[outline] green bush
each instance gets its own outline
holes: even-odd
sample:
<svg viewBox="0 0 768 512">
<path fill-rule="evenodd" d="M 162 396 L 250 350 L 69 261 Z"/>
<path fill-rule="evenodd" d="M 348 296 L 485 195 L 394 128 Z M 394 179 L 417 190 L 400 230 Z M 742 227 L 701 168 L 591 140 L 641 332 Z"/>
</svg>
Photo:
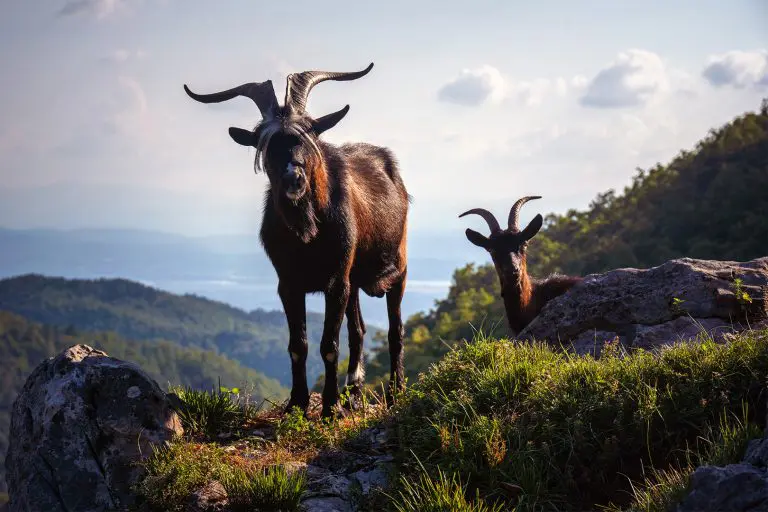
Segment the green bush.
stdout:
<svg viewBox="0 0 768 512">
<path fill-rule="evenodd" d="M 461 474 L 470 495 L 478 491 L 487 500 L 507 500 L 502 489 L 505 484 L 521 487 L 517 510 L 578 509 L 613 503 L 628 505 L 632 497 L 631 482 L 644 480 L 646 470 L 685 466 L 691 448 L 709 432 L 719 432 L 722 415 L 739 416 L 745 403 L 748 408 L 743 422 L 763 425 L 766 411 L 765 381 L 768 376 L 768 330 L 747 333 L 727 345 L 718 345 L 711 340 L 671 346 L 655 354 L 639 350 L 623 358 L 609 350 L 601 360 L 555 352 L 543 344 L 526 345 L 507 341 L 480 340 L 452 352 L 430 369 L 410 391 L 395 413 L 405 459 L 412 451 L 433 475 L 438 468 L 447 474 Z M 720 458 L 731 459 L 735 453 L 722 453 Z"/>
</svg>

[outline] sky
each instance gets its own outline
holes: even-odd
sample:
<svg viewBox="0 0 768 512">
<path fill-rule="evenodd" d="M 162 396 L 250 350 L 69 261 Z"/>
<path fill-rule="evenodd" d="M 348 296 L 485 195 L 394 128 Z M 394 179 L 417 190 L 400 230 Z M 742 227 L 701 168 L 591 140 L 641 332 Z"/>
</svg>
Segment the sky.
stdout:
<svg viewBox="0 0 768 512">
<path fill-rule="evenodd" d="M 322 137 L 329 142 L 363 141 L 390 147 L 398 157 L 406 185 L 414 198 L 409 224 L 415 232 L 462 232 L 465 228 L 486 229 L 482 220 L 456 217 L 467 208 L 486 207 L 503 219 L 512 203 L 524 194 L 544 197 L 523 209 L 523 222 L 537 214 L 585 208 L 598 193 L 627 186 L 636 170 L 667 162 L 682 149 L 691 149 L 708 131 L 745 112 L 758 109 L 768 90 L 768 3 L 763 0 L 522 1 L 344 1 L 54 0 L 3 0 L 0 11 L 0 227 L 113 227 L 153 229 L 189 235 L 251 233 L 259 229 L 265 175 L 253 173 L 253 151 L 233 143 L 226 130 L 231 126 L 250 128 L 260 119 L 257 107 L 244 97 L 213 106 L 193 102 L 181 89 L 185 83 L 198 92 L 210 92 L 253 81 L 272 80 L 282 102 L 286 74 L 311 69 L 353 72 L 375 62 L 371 73 L 354 82 L 327 82 L 313 89 L 307 110 L 318 117 L 350 104 L 350 114 Z"/>
</svg>

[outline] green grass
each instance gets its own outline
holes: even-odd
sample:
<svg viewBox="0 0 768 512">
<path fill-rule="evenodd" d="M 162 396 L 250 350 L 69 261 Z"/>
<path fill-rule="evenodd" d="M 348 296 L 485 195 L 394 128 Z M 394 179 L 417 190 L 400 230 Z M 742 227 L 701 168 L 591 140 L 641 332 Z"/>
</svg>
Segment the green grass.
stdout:
<svg viewBox="0 0 768 512">
<path fill-rule="evenodd" d="M 631 505 L 623 510 L 623 512 L 667 512 L 675 507 L 685 496 L 691 475 L 698 466 L 706 465 L 723 466 L 741 461 L 749 441 L 762 436 L 762 431 L 753 423 L 748 423 L 736 417 L 728 417 L 724 415 L 719 425 L 719 429 L 710 426 L 707 434 L 697 440 L 695 449 L 688 449 L 686 464 L 682 467 L 672 467 L 666 470 L 655 470 L 638 485 L 632 485 L 633 499 Z M 622 512 L 622 508 L 608 505 L 605 512 Z M 745 410 L 744 419 L 748 416 Z"/>
<path fill-rule="evenodd" d="M 241 395 L 238 388 L 228 389 L 220 386 L 218 390 L 209 391 L 178 387 L 171 387 L 170 392 L 175 393 L 184 404 L 179 413 L 186 434 L 195 437 L 202 437 L 209 440 L 214 440 L 221 434 L 231 435 L 237 433 L 245 423 L 255 415 L 258 409 L 254 404 L 250 403 L 246 395 Z"/>
<path fill-rule="evenodd" d="M 708 339 L 671 346 L 656 354 L 640 351 L 622 357 L 611 349 L 599 360 L 556 352 L 541 344 L 529 345 L 481 339 L 452 352 L 431 368 L 405 396 L 395 412 L 402 449 L 402 470 L 417 474 L 416 457 L 439 482 L 441 473 L 462 476 L 468 497 L 477 494 L 490 503 L 497 501 L 516 506 L 518 511 L 576 510 L 603 505 L 629 506 L 633 500 L 632 482 L 643 481 L 649 473 L 687 466 L 692 449 L 703 452 L 702 437 L 722 431 L 721 418 L 741 415 L 743 404 L 749 404 L 744 420 L 746 432 L 755 433 L 754 423 L 763 426 L 766 409 L 765 383 L 768 376 L 768 330 L 742 334 L 736 342 L 721 346 Z M 726 441 L 720 459 L 734 459 L 741 445 Z M 521 487 L 520 495 L 510 499 L 502 490 L 509 485 Z M 661 480 L 678 478 L 673 474 L 657 473 Z"/>
<path fill-rule="evenodd" d="M 466 489 L 455 474 L 449 479 L 442 471 L 438 469 L 436 478 L 432 478 L 425 472 L 420 473 L 418 479 L 414 481 L 408 477 L 400 477 L 400 489 L 396 496 L 389 496 L 392 501 L 392 505 L 397 512 L 500 512 L 504 509 L 501 504 L 490 506 L 485 503 L 477 495 L 474 501 L 468 501 L 466 497 Z"/>
<path fill-rule="evenodd" d="M 527 344 L 482 338 L 457 348 L 419 377 L 419 381 L 395 397 L 396 406 L 389 411 L 379 403 L 354 415 L 328 421 L 294 411 L 285 415 L 277 408 L 257 412 L 244 406 L 240 396 L 226 390 L 207 393 L 184 391 L 180 393 L 187 404 L 183 421 L 189 437 L 155 453 L 147 464 L 148 474 L 139 491 L 155 508 L 180 511 L 189 495 L 214 478 L 224 484 L 236 506 L 245 507 L 271 500 L 289 509 L 296 504 L 304 484 L 302 475 L 290 476 L 276 467 L 289 462 L 308 462 L 322 450 L 354 449 L 356 435 L 369 426 L 385 422 L 394 426 L 398 445 L 396 478 L 378 509 L 398 512 L 442 510 L 481 512 L 512 511 L 517 512 L 603 510 L 610 512 L 667 512 L 684 496 L 691 473 L 701 464 L 724 465 L 742 460 L 747 441 L 760 436 L 765 423 L 768 374 L 768 330 L 743 333 L 724 346 L 704 337 L 692 343 L 679 343 L 656 352 L 621 353 L 613 343 L 605 347 L 599 360 L 553 350 L 541 343 Z M 273 436 L 254 453 L 227 452 L 215 443 L 195 444 L 188 438 L 217 440 L 220 432 L 242 429 L 246 445 L 248 424 L 271 430 Z"/>
<path fill-rule="evenodd" d="M 281 466 L 259 467 L 235 456 L 231 456 L 220 447 L 213 444 L 200 444 L 178 440 L 167 447 L 157 448 L 144 464 L 148 475 L 140 482 L 137 491 L 155 510 L 183 511 L 191 494 L 213 480 L 220 481 L 226 490 L 233 510 L 272 510 L 291 511 L 297 509 L 300 496 L 305 487 L 305 475 L 301 470 L 290 474 Z"/>
</svg>

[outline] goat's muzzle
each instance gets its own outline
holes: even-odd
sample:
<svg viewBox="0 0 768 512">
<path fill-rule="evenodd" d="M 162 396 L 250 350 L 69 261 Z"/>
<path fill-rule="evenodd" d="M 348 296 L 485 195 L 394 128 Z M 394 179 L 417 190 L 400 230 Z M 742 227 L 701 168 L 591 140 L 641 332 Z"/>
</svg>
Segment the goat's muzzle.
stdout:
<svg viewBox="0 0 768 512">
<path fill-rule="evenodd" d="M 288 167 L 281 177 L 281 186 L 287 198 L 293 201 L 297 200 L 302 197 L 306 190 L 307 182 L 305 174 L 301 168 L 290 165 Z"/>
</svg>

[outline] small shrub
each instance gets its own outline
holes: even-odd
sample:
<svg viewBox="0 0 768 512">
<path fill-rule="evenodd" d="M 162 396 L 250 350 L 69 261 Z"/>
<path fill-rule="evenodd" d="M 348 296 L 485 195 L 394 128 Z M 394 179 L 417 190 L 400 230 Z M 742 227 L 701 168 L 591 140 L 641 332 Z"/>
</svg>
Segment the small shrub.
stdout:
<svg viewBox="0 0 768 512">
<path fill-rule="evenodd" d="M 244 409 L 233 397 L 232 393 L 228 390 L 220 390 L 205 391 L 188 388 L 172 388 L 171 391 L 176 393 L 183 403 L 183 407 L 180 413 L 181 420 L 186 433 L 194 436 L 201 435 L 211 440 L 216 438 L 219 434 L 236 430 L 241 426 L 245 416 Z"/>
</svg>

